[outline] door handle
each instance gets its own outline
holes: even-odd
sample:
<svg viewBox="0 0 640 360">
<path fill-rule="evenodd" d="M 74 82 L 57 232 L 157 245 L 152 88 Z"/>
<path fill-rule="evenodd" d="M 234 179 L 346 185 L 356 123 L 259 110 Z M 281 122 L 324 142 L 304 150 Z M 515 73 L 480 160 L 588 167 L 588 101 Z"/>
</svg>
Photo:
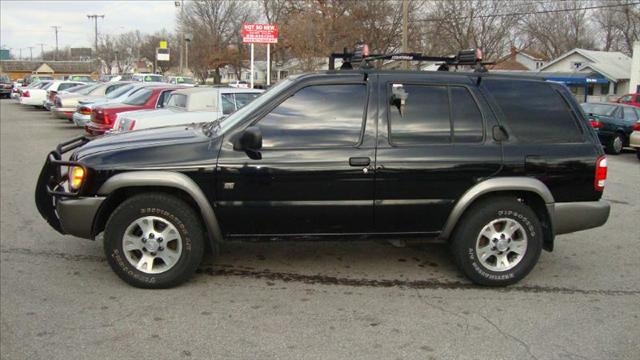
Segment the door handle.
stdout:
<svg viewBox="0 0 640 360">
<path fill-rule="evenodd" d="M 369 157 L 351 157 L 350 159 L 349 157 L 349 162 L 350 166 L 369 166 L 371 161 Z"/>
</svg>

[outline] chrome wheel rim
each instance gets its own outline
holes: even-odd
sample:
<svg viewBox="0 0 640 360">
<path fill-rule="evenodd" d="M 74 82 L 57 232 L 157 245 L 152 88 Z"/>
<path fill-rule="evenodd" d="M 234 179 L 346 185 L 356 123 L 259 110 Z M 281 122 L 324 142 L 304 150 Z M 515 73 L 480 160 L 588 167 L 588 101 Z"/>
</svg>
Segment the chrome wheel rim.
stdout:
<svg viewBox="0 0 640 360">
<path fill-rule="evenodd" d="M 517 265 L 523 258 L 526 252 L 528 240 L 527 234 L 523 226 L 516 220 L 509 218 L 500 218 L 492 221 L 483 227 L 477 238 L 476 245 L 476 254 L 482 266 L 489 270 L 497 272 L 503 272 L 511 269 Z"/>
<path fill-rule="evenodd" d="M 182 251 L 182 240 L 180 234 L 175 226 L 170 222 L 165 219 L 154 216 L 146 216 L 134 220 L 127 228 L 122 238 L 122 247 L 126 258 L 129 263 L 138 270 L 147 274 L 159 274 L 167 271 L 174 267 L 180 258 Z"/>
<path fill-rule="evenodd" d="M 613 147 L 615 152 L 617 153 L 621 152 L 623 147 L 622 140 L 620 137 L 621 136 L 616 136 L 613 142 Z"/>
</svg>

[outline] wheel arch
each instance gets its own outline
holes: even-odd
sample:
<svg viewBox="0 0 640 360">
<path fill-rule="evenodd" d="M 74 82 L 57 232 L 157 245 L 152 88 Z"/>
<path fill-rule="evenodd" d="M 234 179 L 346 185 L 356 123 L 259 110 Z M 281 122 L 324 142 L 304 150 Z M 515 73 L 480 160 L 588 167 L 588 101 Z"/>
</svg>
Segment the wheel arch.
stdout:
<svg viewBox="0 0 640 360">
<path fill-rule="evenodd" d="M 163 192 L 172 194 L 182 199 L 192 206 L 200 215 L 200 220 L 205 226 L 212 249 L 216 249 L 216 243 L 223 240 L 220 227 L 210 202 L 200 187 L 190 178 L 183 173 L 164 171 L 134 171 L 117 174 L 107 180 L 98 190 L 98 195 L 107 197 L 94 218 L 91 235 L 93 238 L 103 231 L 109 216 L 118 205 L 131 196 L 141 193 L 150 192 Z"/>
<path fill-rule="evenodd" d="M 455 204 L 446 222 L 440 237 L 449 240 L 460 220 L 473 204 L 477 204 L 480 201 L 497 196 L 512 196 L 530 207 L 535 212 L 539 219 L 543 228 L 544 240 L 543 247 L 545 250 L 552 251 L 555 237 L 553 229 L 554 203 L 554 198 L 547 186 L 539 180 L 533 178 L 521 177 L 505 177 L 501 178 L 494 178 L 482 181 L 465 192 Z"/>
</svg>

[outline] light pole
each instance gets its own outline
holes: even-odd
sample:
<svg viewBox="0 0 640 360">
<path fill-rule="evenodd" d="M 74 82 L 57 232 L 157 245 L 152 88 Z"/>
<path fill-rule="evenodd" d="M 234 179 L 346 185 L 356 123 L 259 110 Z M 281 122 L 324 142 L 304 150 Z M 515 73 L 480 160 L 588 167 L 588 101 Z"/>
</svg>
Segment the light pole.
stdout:
<svg viewBox="0 0 640 360">
<path fill-rule="evenodd" d="M 185 44 L 184 38 L 185 34 L 181 31 L 181 33 L 179 37 L 180 41 L 178 47 L 179 45 L 179 74 L 183 75 L 182 74 L 183 70 L 183 54 L 185 50 L 183 45 Z M 174 1 L 174 3 L 175 7 L 180 7 L 180 21 L 182 21 L 184 13 L 184 0 L 177 1 L 178 0 Z"/>
<path fill-rule="evenodd" d="M 100 15 L 94 14 L 92 15 L 87 15 L 88 20 L 89 19 L 93 19 L 94 20 L 95 30 L 95 34 L 94 32 L 95 38 L 95 46 L 96 56 L 97 58 L 98 48 L 98 31 L 97 24 L 98 18 L 103 18 L 104 20 L 105 15 Z"/>
<path fill-rule="evenodd" d="M 54 56 L 54 61 L 57 60 L 58 52 L 58 33 L 60 26 L 50 26 L 54 29 L 55 33 L 56 45 Z"/>
<path fill-rule="evenodd" d="M 189 69 L 188 60 L 189 44 L 192 40 L 193 39 L 193 35 L 191 33 L 187 33 L 184 37 L 185 43 L 185 70 L 188 71 Z"/>
</svg>

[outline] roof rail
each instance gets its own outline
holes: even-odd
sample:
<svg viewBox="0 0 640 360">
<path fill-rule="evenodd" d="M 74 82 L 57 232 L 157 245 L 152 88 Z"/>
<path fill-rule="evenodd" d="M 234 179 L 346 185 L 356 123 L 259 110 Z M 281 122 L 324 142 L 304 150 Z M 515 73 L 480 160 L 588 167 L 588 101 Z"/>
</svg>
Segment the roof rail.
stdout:
<svg viewBox="0 0 640 360">
<path fill-rule="evenodd" d="M 361 43 L 356 45 L 354 52 L 348 52 L 346 47 L 342 53 L 332 53 L 329 58 L 329 70 L 335 70 L 335 59 L 343 59 L 343 64 L 340 69 L 353 69 L 354 65 L 363 69 L 373 68 L 370 62 L 378 60 L 413 61 L 420 61 L 441 62 L 438 71 L 449 71 L 450 67 L 467 66 L 474 66 L 474 72 L 484 73 L 488 71 L 484 65 L 495 64 L 492 62 L 482 62 L 482 50 L 478 48 L 472 49 L 467 49 L 459 51 L 457 55 L 443 56 L 430 56 L 419 53 L 404 53 L 382 54 L 369 54 L 369 50 L 367 45 Z"/>
</svg>

